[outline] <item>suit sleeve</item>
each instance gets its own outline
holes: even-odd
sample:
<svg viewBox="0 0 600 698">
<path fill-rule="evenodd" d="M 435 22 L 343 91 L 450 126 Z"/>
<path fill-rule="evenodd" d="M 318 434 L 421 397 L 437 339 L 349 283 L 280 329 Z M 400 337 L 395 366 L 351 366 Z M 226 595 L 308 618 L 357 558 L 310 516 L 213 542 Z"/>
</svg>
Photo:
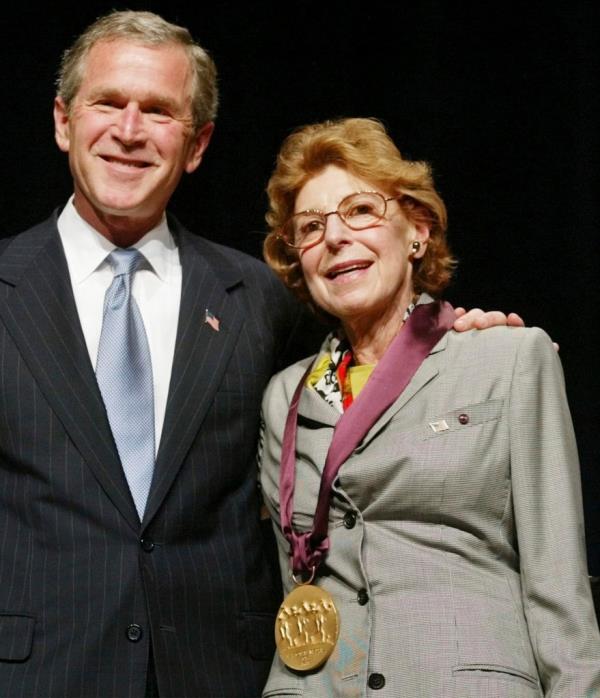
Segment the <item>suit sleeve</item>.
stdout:
<svg viewBox="0 0 600 698">
<path fill-rule="evenodd" d="M 521 564 L 522 593 L 528 625 L 545 696 L 568 698 L 576 696 L 600 696 L 600 639 L 587 574 L 580 475 L 576 444 L 565 392 L 562 370 L 558 357 L 547 335 L 538 328 L 527 331 L 518 349 L 510 396 L 510 427 L 512 491 Z"/>
</svg>

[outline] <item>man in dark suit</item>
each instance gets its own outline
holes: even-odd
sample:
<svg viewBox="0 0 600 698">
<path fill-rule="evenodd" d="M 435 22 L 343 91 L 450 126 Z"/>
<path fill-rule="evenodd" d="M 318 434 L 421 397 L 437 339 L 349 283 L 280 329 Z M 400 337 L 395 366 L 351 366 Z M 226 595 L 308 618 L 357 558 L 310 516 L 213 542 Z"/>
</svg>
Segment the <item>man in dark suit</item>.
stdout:
<svg viewBox="0 0 600 698">
<path fill-rule="evenodd" d="M 1 697 L 241 697 L 260 695 L 273 652 L 273 615 L 281 597 L 263 547 L 254 460 L 261 393 L 278 365 L 296 358 L 289 348 L 299 316 L 295 303 L 263 263 L 190 234 L 164 210 L 183 173 L 196 170 L 211 137 L 217 101 L 214 64 L 187 32 L 148 12 L 115 12 L 93 23 L 64 55 L 54 113 L 57 144 L 69 157 L 75 193 L 62 210 L 36 227 L 2 243 L 0 254 L 0 691 Z M 134 264 L 125 270 L 118 265 L 125 257 Z"/>
<path fill-rule="evenodd" d="M 60 214 L 4 244 L 1 257 L 0 539 L 0 695 L 5 696 L 166 696 L 258 696 L 272 657 L 272 619 L 280 594 L 269 571 L 261 543 L 254 457 L 261 392 L 293 332 L 294 305 L 262 262 L 190 235 L 176 220 L 165 217 L 165 207 L 182 174 L 196 170 L 211 136 L 216 105 L 215 69 L 210 58 L 181 30 L 148 13 L 116 13 L 95 23 L 64 56 L 55 108 L 56 141 L 69 157 L 75 194 Z M 133 293 L 143 319 L 154 372 L 155 461 L 151 489 L 142 505 L 133 499 L 95 373 L 103 321 L 103 300 L 114 276 L 107 258 L 113 249 L 136 246 L 146 261 L 133 277 Z M 147 672 L 151 656 L 156 670 Z"/>
</svg>

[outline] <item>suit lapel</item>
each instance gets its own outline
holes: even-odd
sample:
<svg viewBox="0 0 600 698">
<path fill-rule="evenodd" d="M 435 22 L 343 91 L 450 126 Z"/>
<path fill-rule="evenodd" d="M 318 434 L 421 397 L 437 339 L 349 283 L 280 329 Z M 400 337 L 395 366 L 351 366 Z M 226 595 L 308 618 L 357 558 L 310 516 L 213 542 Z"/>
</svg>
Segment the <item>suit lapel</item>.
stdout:
<svg viewBox="0 0 600 698">
<path fill-rule="evenodd" d="M 437 364 L 431 357 L 436 354 L 445 350 L 447 343 L 447 335 L 444 335 L 431 351 L 429 355 L 423 362 L 409 383 L 404 390 L 394 402 L 377 420 L 371 427 L 358 448 L 363 449 L 378 432 L 401 410 L 433 380 L 438 375 L 439 371 Z"/>
<path fill-rule="evenodd" d="M 357 448 L 361 451 L 381 429 L 422 390 L 438 375 L 438 362 L 431 358 L 436 354 L 444 351 L 447 345 L 448 335 L 444 334 L 419 367 L 406 387 L 393 403 L 380 416 L 370 428 Z M 301 419 L 334 427 L 340 417 L 339 413 L 313 390 L 305 388 L 302 393 L 298 411 L 299 423 Z M 434 300 L 426 294 L 422 294 L 417 305 L 429 303 Z M 319 363 L 321 356 L 320 354 L 313 363 L 315 365 Z"/>
<path fill-rule="evenodd" d="M 314 389 L 310 388 L 304 387 L 300 399 L 298 410 L 298 420 L 301 425 L 303 420 L 306 422 L 314 422 L 333 427 L 335 426 L 341 415 L 335 408 L 324 400 Z"/>
<path fill-rule="evenodd" d="M 310 422 L 315 422 L 334 427 L 341 416 L 341 413 L 337 411 L 335 407 L 330 404 L 313 389 L 305 386 L 301 394 L 298 409 L 298 418 L 300 423 L 304 420 Z M 324 358 L 326 352 L 320 352 L 310 363 L 311 367 L 319 365 Z M 296 385 L 291 387 L 292 393 L 295 389 Z"/>
<path fill-rule="evenodd" d="M 178 241 L 182 266 L 182 290 L 176 346 L 165 418 L 154 476 L 144 518 L 144 526 L 155 515 L 177 475 L 219 387 L 243 323 L 243 311 L 231 297 L 228 290 L 242 282 L 240 272 L 223 258 L 207 260 L 208 250 L 201 239 L 192 237 L 171 218 L 169 225 Z M 218 331 L 205 321 L 207 308 L 219 321 L 220 325 Z"/>
<path fill-rule="evenodd" d="M 433 380 L 439 373 L 437 363 L 431 360 L 432 355 L 445 350 L 447 343 L 447 336 L 445 335 L 432 350 L 429 356 L 423 363 L 405 389 L 389 408 L 374 423 L 356 449 L 362 451 L 369 443 L 393 418 L 398 413 Z M 319 395 L 316 391 L 305 388 L 302 393 L 299 404 L 298 425 L 315 423 L 334 428 L 341 415 Z M 315 458 L 315 462 L 321 472 L 323 469 L 326 455 L 326 451 Z"/>
<path fill-rule="evenodd" d="M 116 450 L 79 321 L 71 286 L 67 265 L 54 218 L 15 239 L 0 258 L 0 277 L 5 283 L 5 301 L 0 308 L 0 315 L 27 365 L 49 404 L 56 414 L 78 450 L 111 500 L 131 526 L 137 530 L 139 522 Z"/>
</svg>

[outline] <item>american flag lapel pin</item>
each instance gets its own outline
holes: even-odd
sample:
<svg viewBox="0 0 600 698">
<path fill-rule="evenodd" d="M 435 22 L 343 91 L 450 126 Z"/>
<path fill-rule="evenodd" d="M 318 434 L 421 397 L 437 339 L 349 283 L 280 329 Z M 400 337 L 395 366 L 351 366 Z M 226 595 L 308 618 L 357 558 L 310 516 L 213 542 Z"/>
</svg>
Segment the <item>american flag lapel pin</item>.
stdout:
<svg viewBox="0 0 600 698">
<path fill-rule="evenodd" d="M 449 429 L 449 427 L 446 420 L 441 420 L 428 423 L 434 433 L 439 433 L 445 431 Z"/>
<path fill-rule="evenodd" d="M 220 321 L 209 309 L 205 309 L 205 318 L 204 322 L 210 326 L 213 330 L 218 332 L 220 328 Z"/>
</svg>

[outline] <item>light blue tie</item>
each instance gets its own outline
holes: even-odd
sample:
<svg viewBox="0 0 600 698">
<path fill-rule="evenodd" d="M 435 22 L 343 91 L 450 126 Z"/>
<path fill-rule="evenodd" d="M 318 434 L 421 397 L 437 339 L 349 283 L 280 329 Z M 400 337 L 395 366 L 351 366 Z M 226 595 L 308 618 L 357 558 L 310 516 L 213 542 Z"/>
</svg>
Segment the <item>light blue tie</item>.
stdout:
<svg viewBox="0 0 600 698">
<path fill-rule="evenodd" d="M 113 270 L 114 278 L 105 295 L 103 321 L 97 358 L 96 375 L 122 465 L 140 520 L 142 520 L 153 475 L 155 455 L 153 380 L 150 351 L 142 318 L 136 302 L 131 293 L 133 275 L 138 267 L 146 259 L 136 248 L 114 250 L 107 258 Z"/>
</svg>

